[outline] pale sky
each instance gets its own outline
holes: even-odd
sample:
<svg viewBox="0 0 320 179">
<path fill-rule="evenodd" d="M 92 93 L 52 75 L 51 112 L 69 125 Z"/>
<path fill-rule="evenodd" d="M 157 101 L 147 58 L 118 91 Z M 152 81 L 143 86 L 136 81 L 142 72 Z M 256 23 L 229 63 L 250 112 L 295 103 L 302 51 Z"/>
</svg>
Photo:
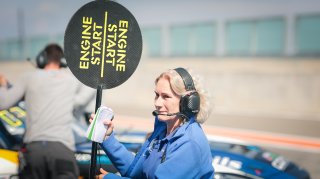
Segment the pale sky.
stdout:
<svg viewBox="0 0 320 179">
<path fill-rule="evenodd" d="M 272 13 L 276 14 L 285 12 L 292 13 L 299 11 L 308 11 L 320 14 L 320 0 L 243 0 L 116 0 L 121 4 L 127 8 L 135 17 L 140 25 L 153 25 L 170 23 L 182 23 L 188 21 L 195 22 L 225 18 L 238 18 L 240 13 L 244 17 L 254 14 L 259 14 L 264 15 Z M 20 30 L 22 29 L 22 34 L 26 37 L 38 35 L 54 35 L 64 33 L 66 27 L 73 14 L 82 6 L 89 2 L 88 0 L 2 0 L 0 11 L 0 21 L 1 27 L 0 36 L 0 40 L 8 38 L 17 38 Z M 23 14 L 23 22 L 18 22 L 18 14 Z"/>
</svg>

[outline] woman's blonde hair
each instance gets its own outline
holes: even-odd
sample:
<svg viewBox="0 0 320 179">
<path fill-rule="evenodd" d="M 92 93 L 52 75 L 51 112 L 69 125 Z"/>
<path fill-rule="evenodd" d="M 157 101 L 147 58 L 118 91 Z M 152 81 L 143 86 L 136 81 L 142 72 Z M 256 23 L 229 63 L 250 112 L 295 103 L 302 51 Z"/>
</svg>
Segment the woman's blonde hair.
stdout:
<svg viewBox="0 0 320 179">
<path fill-rule="evenodd" d="M 209 116 L 211 111 L 210 106 L 209 94 L 203 87 L 201 79 L 199 75 L 197 75 L 193 74 L 192 70 L 185 68 L 188 72 L 192 78 L 194 85 L 195 88 L 200 97 L 200 108 L 199 112 L 196 116 L 196 121 L 199 123 L 203 123 L 207 120 Z M 188 91 L 186 91 L 184 82 L 183 82 L 182 78 L 175 70 L 171 69 L 162 73 L 156 78 L 155 83 L 156 85 L 159 80 L 159 79 L 164 78 L 168 79 L 171 87 L 174 92 L 175 93 L 180 96 L 182 96 L 188 93 Z"/>
</svg>

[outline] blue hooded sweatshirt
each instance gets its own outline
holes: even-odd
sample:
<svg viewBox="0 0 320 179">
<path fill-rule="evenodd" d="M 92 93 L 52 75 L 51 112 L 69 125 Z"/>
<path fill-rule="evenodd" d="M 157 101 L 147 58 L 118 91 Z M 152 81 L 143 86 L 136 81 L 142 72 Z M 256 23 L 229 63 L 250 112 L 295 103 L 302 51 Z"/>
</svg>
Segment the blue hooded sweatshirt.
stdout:
<svg viewBox="0 0 320 179">
<path fill-rule="evenodd" d="M 159 121 L 157 117 L 155 119 L 154 131 L 142 146 L 140 150 L 135 156 L 122 145 L 115 137 L 113 132 L 101 145 L 101 146 L 120 173 L 121 176 L 111 173 L 105 175 L 104 179 L 127 178 L 143 179 L 146 178 L 171 179 L 186 179 L 190 178 L 203 179 L 212 179 L 214 175 L 214 170 L 212 166 L 212 157 L 208 141 L 199 123 L 197 123 L 193 117 L 177 129 L 174 134 L 165 140 L 165 146 L 164 155 L 161 156 L 161 161 L 154 161 L 154 167 L 148 158 L 150 155 L 150 148 L 152 148 L 153 142 L 160 136 L 166 135 L 166 123 Z M 155 172 L 151 175 L 146 175 L 144 171 L 150 171 L 150 170 Z M 150 164 L 146 165 L 147 160 Z"/>
</svg>

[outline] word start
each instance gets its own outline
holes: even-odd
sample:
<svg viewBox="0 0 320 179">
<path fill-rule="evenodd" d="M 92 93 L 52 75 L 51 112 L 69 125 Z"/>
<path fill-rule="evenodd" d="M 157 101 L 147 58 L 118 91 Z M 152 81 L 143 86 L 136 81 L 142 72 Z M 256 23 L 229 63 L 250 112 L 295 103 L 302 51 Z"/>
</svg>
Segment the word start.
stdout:
<svg viewBox="0 0 320 179">
<path fill-rule="evenodd" d="M 127 34 L 129 25 L 128 21 L 124 20 L 119 20 L 117 24 L 106 24 L 106 19 L 104 25 L 99 25 L 93 21 L 92 17 L 82 17 L 82 22 L 81 45 L 81 56 L 79 60 L 79 69 L 89 69 L 91 65 L 96 65 L 101 66 L 102 72 L 104 67 L 104 63 L 111 64 L 116 71 L 123 72 L 126 70 L 126 56 L 127 38 Z M 103 74 L 100 76 L 103 77 Z"/>
</svg>

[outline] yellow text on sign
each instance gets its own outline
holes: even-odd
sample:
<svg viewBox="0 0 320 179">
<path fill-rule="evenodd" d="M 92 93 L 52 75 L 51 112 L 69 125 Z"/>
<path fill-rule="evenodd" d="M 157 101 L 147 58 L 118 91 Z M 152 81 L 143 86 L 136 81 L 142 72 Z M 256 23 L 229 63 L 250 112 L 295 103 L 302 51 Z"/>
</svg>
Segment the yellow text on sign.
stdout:
<svg viewBox="0 0 320 179">
<path fill-rule="evenodd" d="M 80 50 L 81 55 L 79 63 L 79 68 L 82 69 L 89 69 L 90 65 L 91 64 L 95 65 L 99 65 L 101 62 L 101 53 L 102 47 L 101 49 L 102 43 L 102 32 L 103 28 L 95 22 L 93 22 L 92 17 L 83 17 L 82 20 L 82 27 L 83 29 L 81 35 L 81 42 L 80 46 L 81 48 L 81 52 Z"/>
<path fill-rule="evenodd" d="M 107 52 L 106 56 L 107 58 L 106 63 L 111 63 L 113 67 L 115 67 L 116 71 L 125 71 L 126 63 L 127 49 L 126 51 L 127 45 L 127 34 L 129 26 L 129 25 L 128 21 L 124 20 L 120 20 L 118 24 L 109 24 L 108 27 L 108 34 L 107 39 L 108 43 L 107 48 Z"/>
<path fill-rule="evenodd" d="M 128 20 L 120 20 L 113 24 L 108 24 L 108 12 L 106 11 L 105 13 L 103 25 L 99 25 L 92 17 L 82 17 L 82 27 L 80 49 L 79 69 L 85 70 L 89 69 L 91 65 L 100 65 L 101 72 L 100 73 L 100 77 L 103 78 L 104 76 L 105 63 L 107 64 L 111 64 L 114 69 L 118 72 L 122 72 L 126 71 L 127 48 L 128 44 L 127 44 L 129 24 Z"/>
</svg>

